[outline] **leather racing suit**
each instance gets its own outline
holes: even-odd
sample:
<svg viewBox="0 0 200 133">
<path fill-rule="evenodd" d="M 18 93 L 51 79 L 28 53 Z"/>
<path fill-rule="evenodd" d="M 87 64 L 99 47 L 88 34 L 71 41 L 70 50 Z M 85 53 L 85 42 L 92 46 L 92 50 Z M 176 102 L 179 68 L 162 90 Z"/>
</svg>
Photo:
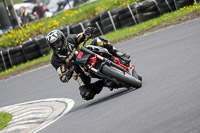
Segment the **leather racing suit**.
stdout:
<svg viewBox="0 0 200 133">
<path fill-rule="evenodd" d="M 64 83 L 64 82 L 68 82 L 71 77 L 72 77 L 77 81 L 79 86 L 80 94 L 84 100 L 88 100 L 93 99 L 96 94 L 100 93 L 104 85 L 104 80 L 97 80 L 96 82 L 92 83 L 91 82 L 91 78 L 85 74 L 85 72 L 77 65 L 75 65 L 69 61 L 70 62 L 66 62 L 66 59 L 71 57 L 70 56 L 72 51 L 77 49 L 81 46 L 79 46 L 84 40 L 86 36 L 85 35 L 83 31 L 82 33 L 78 34 L 72 34 L 66 37 L 66 44 L 67 42 L 70 46 L 71 52 L 67 53 L 67 55 L 65 56 L 57 54 L 54 51 L 51 57 L 51 63 L 58 73 L 61 81 Z M 110 53 L 115 54 L 120 54 L 120 52 L 110 44 L 106 38 L 101 37 L 97 37 L 92 41 L 90 45 L 100 46 L 106 48 Z"/>
</svg>

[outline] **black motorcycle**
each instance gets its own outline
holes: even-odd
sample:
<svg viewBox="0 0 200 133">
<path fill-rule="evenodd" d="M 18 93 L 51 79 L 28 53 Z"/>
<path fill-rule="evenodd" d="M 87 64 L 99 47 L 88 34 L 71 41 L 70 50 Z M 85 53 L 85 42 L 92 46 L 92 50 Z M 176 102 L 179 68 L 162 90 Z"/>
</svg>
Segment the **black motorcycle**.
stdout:
<svg viewBox="0 0 200 133">
<path fill-rule="evenodd" d="M 107 86 L 110 88 L 118 88 L 125 87 L 129 89 L 134 88 L 140 88 L 142 85 L 142 76 L 138 75 L 135 70 L 135 66 L 130 65 L 128 66 L 124 64 L 123 65 L 123 60 L 113 56 L 106 48 L 95 46 L 90 45 L 86 46 L 85 45 L 89 38 L 86 38 L 82 46 L 79 50 L 74 51 L 75 56 L 74 63 L 79 65 L 89 76 L 93 78 L 97 78 L 105 80 L 107 83 L 111 83 L 111 86 Z"/>
</svg>

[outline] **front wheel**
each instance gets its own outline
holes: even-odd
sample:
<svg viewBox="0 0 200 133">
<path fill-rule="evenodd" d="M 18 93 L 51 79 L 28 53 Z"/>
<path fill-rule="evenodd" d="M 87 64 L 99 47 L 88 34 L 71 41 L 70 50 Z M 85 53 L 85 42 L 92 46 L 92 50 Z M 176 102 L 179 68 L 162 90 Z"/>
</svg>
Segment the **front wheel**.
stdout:
<svg viewBox="0 0 200 133">
<path fill-rule="evenodd" d="M 142 86 L 142 82 L 136 78 L 126 73 L 125 73 L 118 69 L 114 67 L 106 65 L 103 65 L 102 69 L 102 73 L 111 78 L 113 78 L 125 85 L 126 87 L 130 87 L 139 88 Z"/>
</svg>

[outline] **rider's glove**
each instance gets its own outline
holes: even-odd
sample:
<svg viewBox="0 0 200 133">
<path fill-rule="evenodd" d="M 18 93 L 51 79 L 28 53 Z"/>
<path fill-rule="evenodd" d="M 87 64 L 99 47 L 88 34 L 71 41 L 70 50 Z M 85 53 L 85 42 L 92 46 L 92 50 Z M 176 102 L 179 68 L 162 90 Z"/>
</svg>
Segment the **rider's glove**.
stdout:
<svg viewBox="0 0 200 133">
<path fill-rule="evenodd" d="M 61 73 L 60 79 L 63 83 L 67 82 L 68 83 L 72 76 L 73 72 L 71 72 L 68 68 L 67 71 L 65 71 L 62 75 Z"/>
<path fill-rule="evenodd" d="M 92 27 L 88 27 L 82 32 L 84 33 L 86 37 L 91 37 L 91 36 L 94 32 L 96 28 Z"/>
</svg>

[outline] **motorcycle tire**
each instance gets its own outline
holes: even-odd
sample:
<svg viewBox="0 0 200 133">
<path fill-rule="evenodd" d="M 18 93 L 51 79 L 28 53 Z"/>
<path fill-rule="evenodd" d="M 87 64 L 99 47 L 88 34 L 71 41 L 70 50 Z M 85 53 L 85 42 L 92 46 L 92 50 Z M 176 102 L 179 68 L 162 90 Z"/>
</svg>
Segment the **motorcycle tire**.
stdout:
<svg viewBox="0 0 200 133">
<path fill-rule="evenodd" d="M 133 87 L 136 88 L 140 88 L 142 86 L 142 82 L 138 79 L 137 79 L 126 73 L 124 74 L 125 73 L 120 70 L 114 67 L 106 65 L 105 64 L 102 68 L 102 73 L 111 78 L 117 79 L 116 80 L 121 82 L 129 88 Z"/>
<path fill-rule="evenodd" d="M 142 80 L 142 76 L 140 75 L 138 75 L 138 78 L 141 82 Z"/>
</svg>

